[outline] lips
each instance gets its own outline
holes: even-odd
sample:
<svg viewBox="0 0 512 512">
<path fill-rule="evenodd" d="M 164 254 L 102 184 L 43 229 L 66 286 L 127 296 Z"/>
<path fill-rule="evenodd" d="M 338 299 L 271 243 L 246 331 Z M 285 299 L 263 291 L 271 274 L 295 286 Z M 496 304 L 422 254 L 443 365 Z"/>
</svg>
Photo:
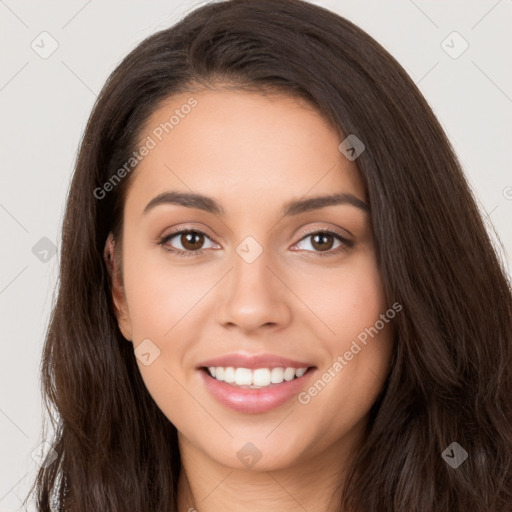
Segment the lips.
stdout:
<svg viewBox="0 0 512 512">
<path fill-rule="evenodd" d="M 307 386 L 316 370 L 316 366 L 310 363 L 270 354 L 262 354 L 253 356 L 237 353 L 202 361 L 197 367 L 202 381 L 214 399 L 224 406 L 241 413 L 264 413 L 283 405 L 297 395 Z M 263 387 L 253 386 L 240 386 L 218 380 L 210 373 L 215 369 L 219 370 L 227 368 L 240 370 L 244 369 L 243 373 L 251 373 L 256 370 L 263 369 L 275 371 L 279 374 L 280 369 L 285 368 L 293 373 L 293 369 L 297 369 L 293 378 L 277 379 L 281 383 L 272 383 Z"/>
<path fill-rule="evenodd" d="M 197 367 L 198 369 L 212 367 L 229 367 L 254 369 L 263 368 L 275 368 L 279 367 L 302 368 L 308 368 L 314 366 L 311 362 L 299 361 L 288 358 L 270 354 L 249 355 L 241 353 L 234 353 L 203 361 Z"/>
</svg>

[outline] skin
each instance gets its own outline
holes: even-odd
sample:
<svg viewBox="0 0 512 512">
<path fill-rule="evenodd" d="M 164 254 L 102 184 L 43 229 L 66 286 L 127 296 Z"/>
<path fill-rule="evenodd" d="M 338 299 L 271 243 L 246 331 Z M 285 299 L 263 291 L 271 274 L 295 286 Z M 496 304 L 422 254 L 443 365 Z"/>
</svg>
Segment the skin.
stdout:
<svg viewBox="0 0 512 512">
<path fill-rule="evenodd" d="M 274 410 L 258 414 L 238 413 L 218 403 L 209 393 L 195 367 L 203 360 L 234 352 L 271 353 L 316 365 L 318 377 L 349 349 L 353 340 L 388 309 L 376 260 L 369 213 L 349 204 L 333 205 L 284 219 L 279 213 L 286 201 L 339 192 L 349 193 L 364 201 L 365 191 L 354 162 L 347 160 L 337 148 L 343 137 L 307 103 L 284 95 L 216 89 L 171 96 L 151 117 L 141 140 L 193 95 L 199 104 L 139 163 L 126 197 L 122 244 L 113 250 L 117 258 L 122 250 L 121 278 L 115 278 L 113 291 L 120 330 L 135 348 L 148 337 L 161 353 L 148 367 L 137 360 L 144 382 L 158 406 L 178 430 L 183 467 L 179 489 L 179 510 L 184 512 L 193 507 L 200 512 L 220 511 L 314 511 L 338 510 L 335 486 L 342 482 L 345 468 L 363 441 L 369 412 L 381 389 L 392 356 L 393 342 L 392 322 L 387 324 L 306 406 L 294 398 Z M 144 207 L 158 194 L 172 190 L 201 193 L 217 199 L 226 212 L 222 216 L 175 204 L 162 204 L 143 214 Z M 173 228 L 202 230 L 206 235 L 191 247 L 180 234 L 165 243 L 167 247 L 190 251 L 199 246 L 201 254 L 180 259 L 155 242 Z M 262 248 L 262 254 L 249 265 L 235 250 L 246 236 L 252 236 Z M 340 241 L 330 235 L 323 249 L 308 235 L 330 228 L 353 241 L 355 246 L 339 252 Z M 245 467 L 236 454 L 249 441 L 263 454 L 252 468 Z"/>
</svg>

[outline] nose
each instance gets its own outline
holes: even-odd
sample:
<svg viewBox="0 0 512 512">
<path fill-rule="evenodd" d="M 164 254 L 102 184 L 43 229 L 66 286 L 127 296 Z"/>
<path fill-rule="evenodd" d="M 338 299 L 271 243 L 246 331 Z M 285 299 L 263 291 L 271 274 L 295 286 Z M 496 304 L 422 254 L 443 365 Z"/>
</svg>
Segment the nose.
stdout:
<svg viewBox="0 0 512 512">
<path fill-rule="evenodd" d="M 236 326 L 247 333 L 264 327 L 278 329 L 286 327 L 291 319 L 290 301 L 293 294 L 286 286 L 284 273 L 280 270 L 268 253 L 270 251 L 264 251 L 254 261 L 250 262 L 237 254 L 233 256 L 233 266 L 223 280 L 218 290 L 218 304 L 216 312 L 216 321 L 224 327 L 231 327 Z"/>
</svg>

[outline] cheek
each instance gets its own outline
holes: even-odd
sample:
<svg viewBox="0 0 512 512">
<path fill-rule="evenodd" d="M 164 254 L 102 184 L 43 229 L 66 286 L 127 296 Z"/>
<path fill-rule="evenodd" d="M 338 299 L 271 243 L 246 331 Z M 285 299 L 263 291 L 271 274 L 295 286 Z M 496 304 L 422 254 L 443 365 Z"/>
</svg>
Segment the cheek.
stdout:
<svg viewBox="0 0 512 512">
<path fill-rule="evenodd" d="M 138 358 L 137 363 L 146 387 L 163 412 L 170 418 L 169 413 L 173 414 L 172 421 L 181 415 L 181 410 L 195 406 L 189 394 L 179 385 L 184 381 L 183 368 L 190 365 L 189 354 L 196 343 L 194 333 L 201 321 L 203 303 L 201 299 L 212 287 L 216 280 L 208 270 L 192 266 L 178 265 L 168 259 L 162 248 L 148 251 L 133 244 L 124 261 L 124 280 L 135 351 L 139 345 L 149 339 L 154 345 L 149 345 L 158 356 L 147 366 Z"/>
<path fill-rule="evenodd" d="M 339 409 L 345 411 L 345 419 L 339 421 L 353 421 L 365 413 L 371 406 L 380 389 L 389 365 L 393 347 L 393 328 L 391 319 L 395 316 L 385 316 L 391 305 L 387 304 L 380 275 L 372 252 L 355 258 L 351 263 L 332 272 L 317 275 L 315 286 L 302 289 L 303 297 L 307 297 L 307 304 L 321 322 L 314 321 L 314 329 L 325 356 L 318 376 L 321 381 L 304 401 L 309 403 L 308 408 L 316 413 L 318 418 L 324 417 L 327 422 L 332 422 L 332 413 Z M 381 314 L 386 318 L 383 322 Z"/>
<path fill-rule="evenodd" d="M 318 321 L 317 335 L 324 339 L 328 345 L 342 349 L 345 342 L 357 337 L 359 333 L 376 322 L 380 314 L 385 313 L 387 306 L 382 283 L 375 259 L 372 253 L 368 252 L 357 256 L 335 270 L 331 269 L 323 269 L 315 271 L 314 275 L 304 278 L 304 274 L 297 273 L 302 276 L 296 284 L 295 288 L 309 310 L 314 313 Z"/>
<path fill-rule="evenodd" d="M 318 378 L 301 398 L 300 402 L 310 414 L 334 433 L 348 430 L 366 415 L 380 392 L 390 363 L 393 347 L 393 328 L 391 319 L 396 315 L 386 317 L 386 313 L 392 306 L 387 304 L 380 275 L 373 254 L 368 254 L 340 271 L 329 275 L 329 279 L 324 280 L 323 287 L 326 292 L 322 295 L 318 291 L 311 301 L 317 300 L 319 315 L 329 327 L 329 331 L 321 337 L 323 346 L 328 354 L 323 366 L 318 373 Z M 387 321 L 383 321 L 381 315 L 385 315 Z M 328 440 L 318 440 L 323 443 Z"/>
<path fill-rule="evenodd" d="M 129 313 L 135 342 L 148 337 L 153 337 L 162 341 L 172 335 L 171 330 L 193 311 L 199 300 L 212 285 L 212 278 L 207 273 L 191 267 L 181 266 L 167 258 L 164 249 L 157 248 L 150 251 L 136 250 L 126 258 L 124 264 L 125 280 L 125 290 L 128 301 Z"/>
</svg>

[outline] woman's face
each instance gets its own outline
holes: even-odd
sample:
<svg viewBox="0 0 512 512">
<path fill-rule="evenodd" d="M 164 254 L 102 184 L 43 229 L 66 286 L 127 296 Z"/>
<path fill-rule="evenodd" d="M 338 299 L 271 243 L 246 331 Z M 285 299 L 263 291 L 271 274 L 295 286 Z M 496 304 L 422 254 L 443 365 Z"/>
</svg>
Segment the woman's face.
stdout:
<svg viewBox="0 0 512 512">
<path fill-rule="evenodd" d="M 124 290 L 115 284 L 119 324 L 124 336 L 133 343 L 143 380 L 156 403 L 180 433 L 180 439 L 211 460 L 232 468 L 269 470 L 287 467 L 327 452 L 345 450 L 361 439 L 369 410 L 382 387 L 390 361 L 393 342 L 390 307 L 386 302 L 374 252 L 369 211 L 364 208 L 365 192 L 354 163 L 339 152 L 340 136 L 314 109 L 287 96 L 224 90 L 175 95 L 151 117 L 141 141 L 148 149 L 138 165 L 126 197 L 122 245 Z M 339 194 L 343 201 L 329 205 L 312 199 Z M 216 370 L 216 375 L 236 382 L 223 382 L 210 376 L 206 366 L 235 369 Z M 293 370 L 309 368 L 300 378 Z M 192 193 L 205 198 L 185 198 Z"/>
</svg>

